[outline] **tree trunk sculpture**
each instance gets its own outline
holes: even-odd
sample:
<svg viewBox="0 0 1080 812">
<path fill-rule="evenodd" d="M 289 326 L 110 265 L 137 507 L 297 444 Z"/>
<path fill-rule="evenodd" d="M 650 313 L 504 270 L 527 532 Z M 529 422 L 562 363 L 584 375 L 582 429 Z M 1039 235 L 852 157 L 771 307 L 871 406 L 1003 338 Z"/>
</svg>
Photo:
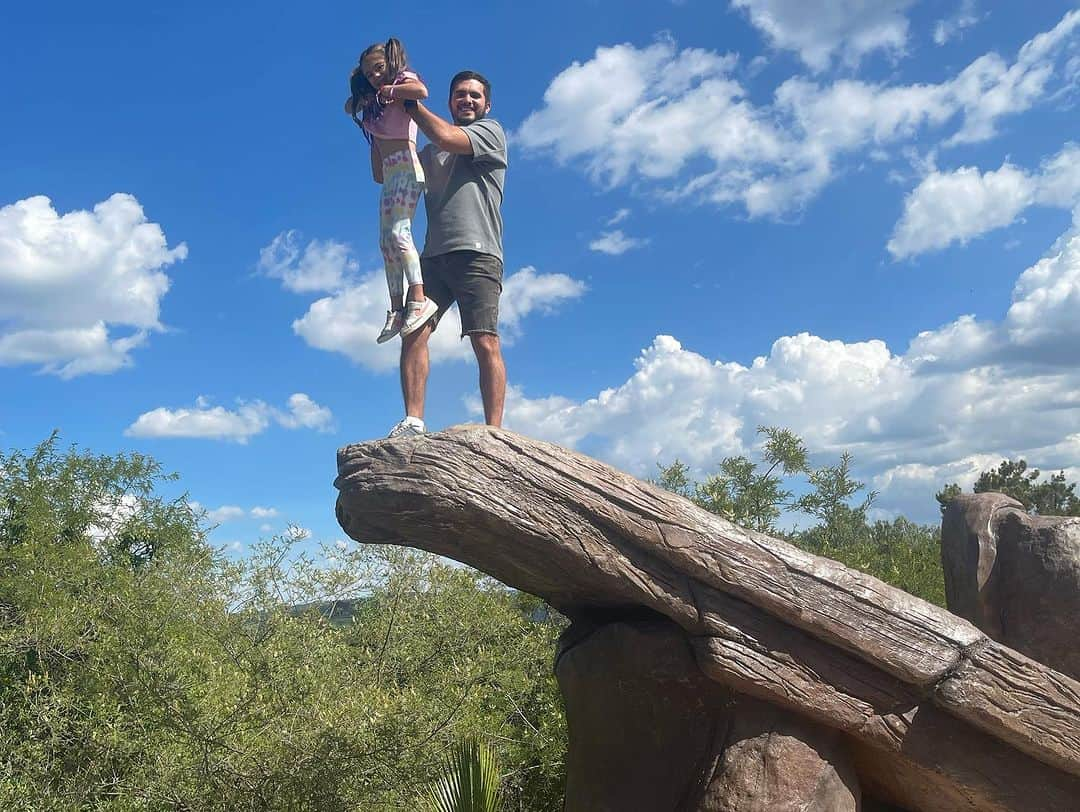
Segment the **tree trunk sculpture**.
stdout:
<svg viewBox="0 0 1080 812">
<path fill-rule="evenodd" d="M 910 810 L 1076 810 L 1080 796 L 1080 683 L 993 640 L 967 621 L 863 574 L 760 533 L 742 529 L 678 497 L 585 456 L 503 430 L 468 425 L 439 433 L 346 446 L 338 452 L 338 520 L 356 541 L 414 546 L 469 564 L 518 589 L 539 595 L 578 624 L 600 625 L 647 612 L 665 617 L 682 630 L 703 674 L 737 692 L 764 701 L 837 732 L 844 739 L 864 795 Z"/>
</svg>

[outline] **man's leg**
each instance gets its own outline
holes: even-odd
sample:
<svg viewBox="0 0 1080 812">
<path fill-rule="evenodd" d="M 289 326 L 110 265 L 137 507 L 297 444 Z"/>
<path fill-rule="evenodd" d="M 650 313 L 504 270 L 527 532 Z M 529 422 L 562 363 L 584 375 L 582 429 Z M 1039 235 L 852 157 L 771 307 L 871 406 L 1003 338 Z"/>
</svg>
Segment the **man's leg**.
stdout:
<svg viewBox="0 0 1080 812">
<path fill-rule="evenodd" d="M 400 362 L 400 377 L 406 415 L 423 419 L 426 393 L 426 386 L 429 370 L 429 338 L 433 328 L 429 322 L 411 334 L 402 338 Z"/>
<path fill-rule="evenodd" d="M 506 372 L 498 336 L 490 333 L 473 333 L 469 335 L 479 365 L 479 382 L 486 423 L 493 426 L 501 426 L 505 402 Z"/>
</svg>

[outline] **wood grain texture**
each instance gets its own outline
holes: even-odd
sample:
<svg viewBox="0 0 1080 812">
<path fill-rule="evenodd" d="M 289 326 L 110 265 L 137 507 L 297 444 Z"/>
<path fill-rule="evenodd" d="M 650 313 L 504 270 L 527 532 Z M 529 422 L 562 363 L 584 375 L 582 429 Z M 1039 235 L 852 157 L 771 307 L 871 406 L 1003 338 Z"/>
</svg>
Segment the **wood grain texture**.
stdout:
<svg viewBox="0 0 1080 812">
<path fill-rule="evenodd" d="M 991 646 L 987 637 L 967 621 L 877 580 L 763 534 L 748 531 L 700 509 L 688 501 L 585 456 L 503 430 L 466 426 L 439 433 L 347 446 L 338 452 L 338 519 L 345 531 L 358 541 L 410 545 L 466 562 L 514 587 L 540 596 L 571 617 L 645 607 L 671 618 L 692 638 L 703 671 L 746 692 L 798 710 L 884 753 L 891 752 L 954 783 L 978 781 L 969 765 L 951 777 L 929 748 L 910 748 L 915 721 L 928 718 L 958 740 L 975 735 L 1014 757 L 1042 765 L 1039 780 L 1057 787 L 1058 795 L 1076 790 L 1080 753 L 1075 724 L 1080 708 L 1077 683 L 1012 651 Z M 985 776 L 976 797 L 1000 797 L 992 776 Z"/>
</svg>

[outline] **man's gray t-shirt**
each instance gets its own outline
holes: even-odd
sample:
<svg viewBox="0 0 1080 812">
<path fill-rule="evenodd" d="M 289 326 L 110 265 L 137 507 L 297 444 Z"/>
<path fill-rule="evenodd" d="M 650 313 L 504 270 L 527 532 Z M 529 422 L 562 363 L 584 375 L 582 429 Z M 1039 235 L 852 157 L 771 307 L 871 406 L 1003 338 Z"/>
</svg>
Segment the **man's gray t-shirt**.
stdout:
<svg viewBox="0 0 1080 812">
<path fill-rule="evenodd" d="M 505 132 L 496 120 L 485 118 L 460 127 L 468 137 L 472 147 L 472 155 L 457 155 L 440 150 L 433 144 L 428 144 L 419 154 L 425 177 L 425 204 L 427 216 L 427 231 L 422 257 L 432 257 L 455 251 L 468 250 L 503 257 L 501 207 L 507 163 L 507 146 Z"/>
</svg>

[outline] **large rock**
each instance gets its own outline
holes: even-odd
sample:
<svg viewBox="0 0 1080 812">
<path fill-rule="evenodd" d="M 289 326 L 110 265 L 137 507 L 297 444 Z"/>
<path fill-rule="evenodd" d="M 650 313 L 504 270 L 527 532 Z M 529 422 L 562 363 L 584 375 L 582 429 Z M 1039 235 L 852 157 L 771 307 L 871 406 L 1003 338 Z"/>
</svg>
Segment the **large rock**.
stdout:
<svg viewBox="0 0 1080 812">
<path fill-rule="evenodd" d="M 1061 672 L 1080 678 L 1080 517 L 1030 517 L 1019 502 L 1001 493 L 959 495 L 947 508 L 942 522 L 942 549 L 948 606 L 953 612 L 972 621 L 989 636 Z"/>
<path fill-rule="evenodd" d="M 567 631 L 556 665 L 556 674 L 564 697 L 569 730 L 565 812 L 625 812 L 629 810 L 672 810 L 676 812 L 855 812 L 859 807 L 858 783 L 841 735 L 774 706 L 734 692 L 702 674 L 685 634 L 669 620 L 611 622 L 596 627 L 576 625 Z"/>
<path fill-rule="evenodd" d="M 471 427 L 439 433 L 349 446 L 338 452 L 338 520 L 355 540 L 416 546 L 468 563 L 517 588 L 540 596 L 575 620 L 609 622 L 651 611 L 665 616 L 684 631 L 704 674 L 715 681 L 841 732 L 847 741 L 863 788 L 872 787 L 875 798 L 914 810 L 1075 810 L 1080 793 L 1080 683 L 992 640 L 966 621 L 877 580 L 767 536 L 742 529 L 674 495 L 563 448 L 496 429 Z"/>
<path fill-rule="evenodd" d="M 720 808 L 703 805 L 708 786 L 722 753 L 730 722 L 732 703 L 731 690 L 701 674 L 683 631 L 668 621 L 609 623 L 589 630 L 571 626 L 556 662 L 556 674 L 564 699 L 568 724 L 566 812 L 624 812 L 628 810 L 677 810 L 681 812 L 703 812 Z"/>
<path fill-rule="evenodd" d="M 809 722 L 770 703 L 761 702 L 745 696 L 737 696 L 721 765 L 710 785 L 704 809 L 720 812 L 857 812 L 861 807 L 861 793 L 858 778 L 848 755 L 844 738 L 836 731 Z"/>
</svg>

